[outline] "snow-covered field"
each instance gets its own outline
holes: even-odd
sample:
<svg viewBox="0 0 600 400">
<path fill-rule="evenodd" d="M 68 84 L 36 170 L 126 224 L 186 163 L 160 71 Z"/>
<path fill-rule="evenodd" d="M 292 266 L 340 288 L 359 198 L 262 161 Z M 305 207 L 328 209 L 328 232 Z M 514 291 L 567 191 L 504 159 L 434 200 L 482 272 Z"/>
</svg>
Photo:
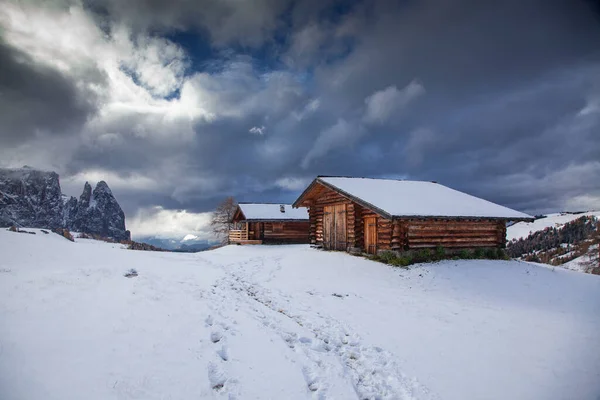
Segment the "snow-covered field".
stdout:
<svg viewBox="0 0 600 400">
<path fill-rule="evenodd" d="M 215 398 L 244 399 L 595 399 L 600 395 L 600 277 L 517 262 L 493 261 L 453 261 L 415 266 L 410 270 L 398 269 L 345 254 L 318 251 L 305 246 L 232 246 L 198 254 L 135 252 L 110 244 L 88 240 L 72 243 L 54 234 L 27 235 L 0 230 L 0 399 L 194 399 Z M 133 267 L 139 275 L 130 279 L 122 276 Z"/>
</svg>

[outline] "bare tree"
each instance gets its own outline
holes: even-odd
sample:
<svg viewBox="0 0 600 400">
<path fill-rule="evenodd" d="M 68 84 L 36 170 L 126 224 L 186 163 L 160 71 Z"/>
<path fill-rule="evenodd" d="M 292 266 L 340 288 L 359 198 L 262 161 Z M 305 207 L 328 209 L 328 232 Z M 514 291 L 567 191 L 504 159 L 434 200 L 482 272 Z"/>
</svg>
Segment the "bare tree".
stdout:
<svg viewBox="0 0 600 400">
<path fill-rule="evenodd" d="M 237 208 L 237 204 L 233 197 L 229 197 L 222 201 L 213 213 L 211 224 L 212 229 L 215 236 L 220 239 L 222 244 L 229 244 L 229 233 L 233 226 L 232 220 Z"/>
</svg>

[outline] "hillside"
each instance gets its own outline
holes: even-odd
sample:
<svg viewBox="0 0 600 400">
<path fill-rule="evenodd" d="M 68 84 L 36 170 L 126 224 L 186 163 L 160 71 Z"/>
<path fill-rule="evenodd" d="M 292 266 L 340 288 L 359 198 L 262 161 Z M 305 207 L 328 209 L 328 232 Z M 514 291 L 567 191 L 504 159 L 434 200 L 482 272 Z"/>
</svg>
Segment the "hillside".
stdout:
<svg viewBox="0 0 600 400">
<path fill-rule="evenodd" d="M 509 256 L 527 261 L 533 261 L 583 272 L 600 273 L 600 268 L 595 269 L 589 262 L 591 256 L 597 252 L 597 242 L 598 220 L 600 212 L 594 211 L 587 212 L 550 214 L 537 219 L 533 223 L 520 222 L 507 228 L 507 252 Z"/>
<path fill-rule="evenodd" d="M 195 254 L 142 252 L 125 250 L 122 245 L 79 239 L 72 243 L 54 234 L 22 234 L 1 230 L 0 235 L 0 293 L 0 398 L 5 399 L 250 399 L 492 399 L 596 399 L 600 391 L 597 372 L 600 368 L 598 305 L 600 301 L 599 277 L 512 261 L 464 260 L 417 265 L 406 271 L 343 253 L 324 252 L 304 246 L 232 246 Z M 133 268 L 138 273 L 124 277 Z"/>
<path fill-rule="evenodd" d="M 533 222 L 520 222 L 512 225 L 507 228 L 507 241 L 511 241 L 514 239 L 525 238 L 530 234 L 544 229 L 550 227 L 554 227 L 559 228 L 565 224 L 584 216 L 591 216 L 600 217 L 600 211 L 586 211 L 588 212 L 569 213 L 569 212 L 549 214 L 537 219 Z"/>
</svg>

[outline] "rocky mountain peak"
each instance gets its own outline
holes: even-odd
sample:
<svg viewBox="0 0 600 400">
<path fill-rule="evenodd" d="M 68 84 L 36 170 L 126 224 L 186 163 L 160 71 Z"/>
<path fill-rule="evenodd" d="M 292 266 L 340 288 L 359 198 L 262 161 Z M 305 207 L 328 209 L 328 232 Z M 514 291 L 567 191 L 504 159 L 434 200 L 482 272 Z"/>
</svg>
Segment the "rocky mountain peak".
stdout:
<svg viewBox="0 0 600 400">
<path fill-rule="evenodd" d="M 90 204 L 92 196 L 92 189 L 91 185 L 87 182 L 84 184 L 84 188 L 82 193 L 79 199 L 79 204 L 83 207 L 87 208 Z"/>
<path fill-rule="evenodd" d="M 92 234 L 117 240 L 130 240 L 130 232 L 125 229 L 125 215 L 106 182 L 99 181 L 93 191 L 89 181 L 85 183 L 82 194 L 79 198 L 71 197 L 64 202 L 57 173 L 36 170 L 28 167 L 13 169 L 0 169 L 0 226 L 9 226 L 14 225 L 28 227 L 51 228 L 66 228 L 70 230 Z"/>
<path fill-rule="evenodd" d="M 34 170 L 26 166 L 22 168 L 12 168 L 0 169 L 0 226 L 6 226 L 15 225 L 33 227 L 57 228 L 63 226 L 63 205 L 58 173 Z"/>
<path fill-rule="evenodd" d="M 125 215 L 117 201 L 114 197 L 108 185 L 105 181 L 99 181 L 92 192 L 91 185 L 86 181 L 83 192 L 78 202 L 69 200 L 69 206 L 66 212 L 66 219 L 67 228 L 76 231 L 112 238 L 116 240 L 130 240 L 130 232 L 125 229 Z"/>
<path fill-rule="evenodd" d="M 94 192 L 105 192 L 110 195 L 112 195 L 112 193 L 108 185 L 105 181 L 99 181 L 97 184 L 95 189 Z"/>
</svg>

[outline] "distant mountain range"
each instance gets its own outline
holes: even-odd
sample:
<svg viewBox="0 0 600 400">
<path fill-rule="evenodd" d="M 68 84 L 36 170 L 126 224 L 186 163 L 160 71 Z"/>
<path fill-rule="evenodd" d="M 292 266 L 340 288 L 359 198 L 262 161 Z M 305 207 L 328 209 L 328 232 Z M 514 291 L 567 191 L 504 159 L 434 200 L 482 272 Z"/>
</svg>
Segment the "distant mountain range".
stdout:
<svg viewBox="0 0 600 400">
<path fill-rule="evenodd" d="M 0 168 L 0 226 L 5 227 L 14 225 L 18 227 L 47 228 L 51 229 L 64 228 L 74 231 L 91 234 L 119 241 L 127 241 L 131 240 L 130 233 L 125 226 L 125 215 L 106 182 L 100 181 L 93 190 L 89 183 L 85 183 L 83 192 L 79 198 L 64 196 L 61 191 L 58 173 L 41 171 L 26 166 L 22 168 Z"/>
<path fill-rule="evenodd" d="M 154 236 L 137 238 L 135 239 L 139 242 L 146 243 L 163 249 L 178 252 L 197 252 L 206 250 L 217 244 L 219 242 L 198 238 L 200 237 L 190 234 L 180 238 L 163 238 Z"/>
</svg>

